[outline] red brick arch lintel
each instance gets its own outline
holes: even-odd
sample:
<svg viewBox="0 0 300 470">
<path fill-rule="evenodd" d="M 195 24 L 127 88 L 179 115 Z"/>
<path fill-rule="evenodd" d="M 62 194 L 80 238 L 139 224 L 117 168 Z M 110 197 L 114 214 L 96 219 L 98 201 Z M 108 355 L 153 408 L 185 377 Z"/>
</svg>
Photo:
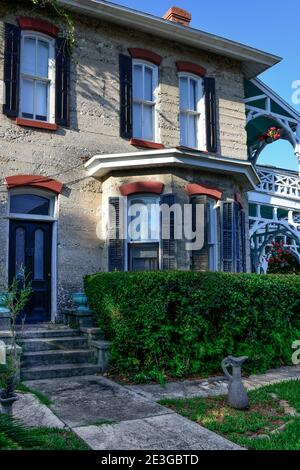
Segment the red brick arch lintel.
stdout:
<svg viewBox="0 0 300 470">
<path fill-rule="evenodd" d="M 49 190 L 57 194 L 61 193 L 63 187 L 63 183 L 51 178 L 37 175 L 16 175 L 12 176 L 5 177 L 5 181 L 8 189 L 20 187 L 30 187 Z"/>
</svg>

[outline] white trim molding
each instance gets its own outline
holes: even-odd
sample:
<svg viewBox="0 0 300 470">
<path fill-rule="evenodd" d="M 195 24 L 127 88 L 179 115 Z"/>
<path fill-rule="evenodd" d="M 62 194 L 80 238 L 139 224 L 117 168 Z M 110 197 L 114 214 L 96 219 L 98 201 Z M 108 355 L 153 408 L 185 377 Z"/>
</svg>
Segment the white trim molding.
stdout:
<svg viewBox="0 0 300 470">
<path fill-rule="evenodd" d="M 218 157 L 212 156 L 200 151 L 187 150 L 183 150 L 179 148 L 174 148 L 170 149 L 163 149 L 125 153 L 96 155 L 84 164 L 89 176 L 98 177 L 102 177 L 115 170 L 124 170 L 146 168 L 151 168 L 156 169 L 159 167 L 187 167 L 199 169 L 204 169 L 211 172 L 218 172 L 224 174 L 230 174 L 240 180 L 243 186 L 245 191 L 251 190 L 257 187 L 260 182 L 259 176 L 251 162 L 244 160 L 233 159 L 222 157 Z"/>
</svg>

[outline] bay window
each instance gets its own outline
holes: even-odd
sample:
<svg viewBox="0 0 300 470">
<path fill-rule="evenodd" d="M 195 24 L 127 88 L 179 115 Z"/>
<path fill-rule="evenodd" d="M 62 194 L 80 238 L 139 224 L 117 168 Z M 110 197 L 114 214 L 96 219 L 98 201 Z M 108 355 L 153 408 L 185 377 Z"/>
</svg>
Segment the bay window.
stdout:
<svg viewBox="0 0 300 470">
<path fill-rule="evenodd" d="M 48 122 L 55 122 L 55 68 L 54 64 L 55 60 L 55 41 L 52 39 L 40 34 L 26 32 L 22 33 L 21 50 L 21 65 L 20 88 L 20 117 L 33 120 Z"/>
<path fill-rule="evenodd" d="M 156 141 L 156 92 L 158 84 L 158 72 L 156 66 L 142 61 L 133 61 L 133 138 L 151 141 Z"/>
<path fill-rule="evenodd" d="M 127 223 L 128 231 L 128 237 L 127 241 L 128 249 L 128 270 L 137 271 L 159 270 L 159 250 L 160 228 L 160 214 L 159 197 L 151 195 L 136 195 L 128 198 L 128 219 Z"/>
<path fill-rule="evenodd" d="M 203 83 L 201 78 L 187 74 L 180 74 L 179 79 L 180 103 L 180 145 L 193 148 L 198 148 L 202 147 L 202 122 L 203 92 Z"/>
</svg>

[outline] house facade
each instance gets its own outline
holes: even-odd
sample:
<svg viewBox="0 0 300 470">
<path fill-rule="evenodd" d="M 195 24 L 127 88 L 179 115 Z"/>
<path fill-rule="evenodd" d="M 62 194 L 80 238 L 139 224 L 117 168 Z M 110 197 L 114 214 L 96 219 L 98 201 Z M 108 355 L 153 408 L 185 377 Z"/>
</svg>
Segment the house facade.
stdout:
<svg viewBox="0 0 300 470">
<path fill-rule="evenodd" d="M 79 0 L 60 2 L 74 24 L 76 43 L 71 51 L 63 37 L 65 26 L 63 19 L 44 8 L 33 8 L 31 0 L 18 1 L 18 7 L 5 0 L 0 5 L 0 96 L 2 107 L 0 118 L 1 149 L 0 154 L 1 189 L 0 194 L 0 252 L 2 280 L 9 281 L 26 273 L 32 281 L 33 293 L 27 320 L 33 322 L 55 320 L 61 309 L 70 302 L 70 294 L 81 289 L 83 276 L 97 271 L 166 269 L 227 271 L 235 272 L 250 271 L 247 192 L 259 185 L 259 177 L 248 155 L 246 126 L 245 83 L 278 62 L 278 57 L 193 29 L 187 12 L 173 7 L 161 19 L 103 1 Z M 192 233 L 201 226 L 201 244 L 195 249 L 188 249 L 185 222 L 183 215 L 185 206 L 191 217 Z M 136 237 L 127 231 L 135 216 L 139 217 Z M 182 208 L 181 218 L 176 216 L 174 207 Z M 161 205 L 171 210 L 161 215 Z M 162 235 L 164 226 L 169 227 L 167 236 Z"/>
</svg>

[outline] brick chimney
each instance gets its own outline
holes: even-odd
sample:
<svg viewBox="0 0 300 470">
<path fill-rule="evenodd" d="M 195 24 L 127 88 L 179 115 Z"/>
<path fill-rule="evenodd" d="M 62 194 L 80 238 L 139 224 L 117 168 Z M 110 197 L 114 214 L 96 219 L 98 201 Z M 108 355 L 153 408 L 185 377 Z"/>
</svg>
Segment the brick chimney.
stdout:
<svg viewBox="0 0 300 470">
<path fill-rule="evenodd" d="M 169 9 L 163 16 L 164 19 L 186 26 L 189 26 L 192 16 L 190 13 L 180 8 L 174 6 L 170 8 Z"/>
</svg>

